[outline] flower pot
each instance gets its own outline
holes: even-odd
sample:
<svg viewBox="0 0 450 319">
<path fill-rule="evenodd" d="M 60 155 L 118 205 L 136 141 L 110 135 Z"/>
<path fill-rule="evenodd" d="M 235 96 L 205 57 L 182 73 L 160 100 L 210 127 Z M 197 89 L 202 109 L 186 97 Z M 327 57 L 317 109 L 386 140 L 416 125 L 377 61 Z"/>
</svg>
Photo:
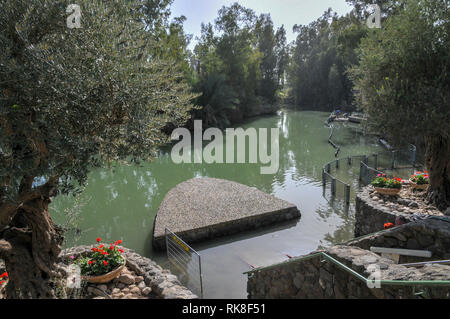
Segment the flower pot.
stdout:
<svg viewBox="0 0 450 319">
<path fill-rule="evenodd" d="M 124 260 L 123 264 L 119 266 L 110 272 L 107 273 L 102 275 L 96 276 L 81 276 L 81 279 L 90 283 L 100 284 L 107 283 L 108 283 L 119 276 L 125 267 L 126 263 L 126 259 L 123 255 L 122 257 Z"/>
<path fill-rule="evenodd" d="M 414 182 L 410 179 L 409 181 L 411 188 L 419 190 L 424 190 L 428 189 L 429 185 L 430 184 L 418 184 Z"/>
<path fill-rule="evenodd" d="M 375 191 L 380 194 L 385 195 L 395 196 L 398 195 L 401 190 L 401 188 L 381 188 L 375 187 Z"/>
</svg>

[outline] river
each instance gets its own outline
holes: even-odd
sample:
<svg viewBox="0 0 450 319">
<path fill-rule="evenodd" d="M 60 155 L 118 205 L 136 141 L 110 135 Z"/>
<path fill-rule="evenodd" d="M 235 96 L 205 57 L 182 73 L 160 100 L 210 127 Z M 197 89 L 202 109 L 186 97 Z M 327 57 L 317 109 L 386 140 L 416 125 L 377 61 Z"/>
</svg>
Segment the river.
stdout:
<svg viewBox="0 0 450 319">
<path fill-rule="evenodd" d="M 72 222 L 82 231 L 80 237 L 75 241 L 73 234 L 68 234 L 64 246 L 93 244 L 98 236 L 108 242 L 122 239 L 125 246 L 133 249 L 142 255 L 153 259 L 163 266 L 167 266 L 166 256 L 152 252 L 151 242 L 153 223 L 158 208 L 166 193 L 176 185 L 191 178 L 206 176 L 231 180 L 254 187 L 297 205 L 302 214 L 301 219 L 279 225 L 193 245 L 202 257 L 204 292 L 205 298 L 246 298 L 246 276 L 242 273 L 251 269 L 249 265 L 262 266 L 285 260 L 290 256 L 306 254 L 322 246 L 345 242 L 353 237 L 354 217 L 354 192 L 349 208 L 343 202 L 343 197 L 332 198 L 322 187 L 321 176 L 322 165 L 334 159 L 335 150 L 327 142 L 330 131 L 324 124 L 329 114 L 320 112 L 282 110 L 277 115 L 255 118 L 239 126 L 243 128 L 280 128 L 280 159 L 278 172 L 273 175 L 260 175 L 260 164 L 174 164 L 170 157 L 170 147 L 163 148 L 158 159 L 138 166 L 119 165 L 92 171 L 89 176 L 88 184 L 83 194 L 77 201 L 72 197 L 58 196 L 51 205 L 51 214 L 57 223 L 67 222 L 67 212 L 76 206 L 80 214 Z M 373 137 L 364 136 L 356 129 L 357 125 L 341 124 L 336 127 L 334 141 L 341 146 L 340 156 L 371 154 L 380 151 L 381 147 Z M 352 190 L 358 189 L 357 174 L 354 169 L 342 169 L 339 176 L 352 184 Z"/>
</svg>

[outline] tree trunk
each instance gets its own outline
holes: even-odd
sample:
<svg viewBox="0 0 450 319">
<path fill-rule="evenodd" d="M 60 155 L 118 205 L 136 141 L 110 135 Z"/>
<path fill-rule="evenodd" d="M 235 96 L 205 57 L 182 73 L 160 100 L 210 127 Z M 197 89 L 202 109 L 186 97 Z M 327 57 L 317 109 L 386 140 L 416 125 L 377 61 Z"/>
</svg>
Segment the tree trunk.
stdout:
<svg viewBox="0 0 450 319">
<path fill-rule="evenodd" d="M 430 185 L 427 196 L 428 201 L 442 211 L 445 211 L 450 205 L 450 140 L 441 136 L 429 136 L 425 138 L 426 146 L 426 154 L 425 158 L 427 167 L 429 171 Z"/>
<path fill-rule="evenodd" d="M 10 280 L 7 286 L 6 294 L 7 298 L 40 299 L 56 298 L 55 291 L 58 279 L 62 275 L 57 272 L 56 262 L 61 249 L 61 245 L 63 240 L 62 233 L 62 229 L 55 225 L 51 219 L 48 210 L 50 199 L 42 197 L 24 203 L 17 211 L 9 227 L 0 234 L 0 258 L 4 259 Z"/>
</svg>

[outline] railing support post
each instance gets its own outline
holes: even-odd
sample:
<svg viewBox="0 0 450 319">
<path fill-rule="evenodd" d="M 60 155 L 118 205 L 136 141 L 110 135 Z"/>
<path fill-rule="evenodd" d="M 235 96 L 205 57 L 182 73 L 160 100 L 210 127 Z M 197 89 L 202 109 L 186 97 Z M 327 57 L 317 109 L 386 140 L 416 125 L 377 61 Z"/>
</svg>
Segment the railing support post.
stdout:
<svg viewBox="0 0 450 319">
<path fill-rule="evenodd" d="M 346 205 L 349 205 L 350 203 L 350 192 L 351 190 L 350 185 L 345 185 L 345 197 Z"/>
<path fill-rule="evenodd" d="M 352 158 L 350 157 L 347 158 L 348 162 L 348 165 L 351 166 L 352 164 Z"/>
<path fill-rule="evenodd" d="M 340 168 L 339 167 L 339 160 L 336 160 L 336 169 Z"/>
<path fill-rule="evenodd" d="M 336 194 L 336 180 L 334 177 L 331 182 L 331 194 L 334 195 Z"/>
<path fill-rule="evenodd" d="M 362 162 L 360 162 L 360 168 L 359 181 L 363 181 L 363 171 L 364 163 Z"/>
<path fill-rule="evenodd" d="M 322 181 L 323 187 L 326 187 L 326 177 L 325 168 L 323 168 L 322 173 Z"/>
<path fill-rule="evenodd" d="M 330 173 L 331 169 L 330 164 L 327 164 L 327 172 Z"/>
<path fill-rule="evenodd" d="M 391 167 L 391 169 L 395 169 L 395 155 L 396 151 L 392 151 Z"/>
</svg>

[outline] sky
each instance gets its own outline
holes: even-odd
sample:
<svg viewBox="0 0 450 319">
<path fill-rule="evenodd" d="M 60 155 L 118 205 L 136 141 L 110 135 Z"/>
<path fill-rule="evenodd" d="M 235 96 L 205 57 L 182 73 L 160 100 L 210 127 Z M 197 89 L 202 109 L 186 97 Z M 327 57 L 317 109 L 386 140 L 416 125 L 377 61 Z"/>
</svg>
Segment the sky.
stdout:
<svg viewBox="0 0 450 319">
<path fill-rule="evenodd" d="M 340 15 L 344 15 L 351 11 L 351 7 L 346 4 L 345 0 L 175 0 L 171 8 L 173 18 L 182 15 L 186 16 L 187 20 L 184 25 L 185 32 L 194 35 L 190 48 L 194 47 L 196 42 L 195 37 L 200 35 L 201 31 L 200 24 L 209 22 L 213 23 L 217 16 L 218 11 L 223 5 L 228 6 L 236 2 L 247 8 L 253 9 L 257 15 L 264 13 L 270 13 L 275 26 L 277 28 L 284 24 L 287 34 L 287 38 L 288 42 L 295 40 L 295 36 L 291 28 L 296 24 L 306 25 L 318 18 L 330 7 Z"/>
</svg>

